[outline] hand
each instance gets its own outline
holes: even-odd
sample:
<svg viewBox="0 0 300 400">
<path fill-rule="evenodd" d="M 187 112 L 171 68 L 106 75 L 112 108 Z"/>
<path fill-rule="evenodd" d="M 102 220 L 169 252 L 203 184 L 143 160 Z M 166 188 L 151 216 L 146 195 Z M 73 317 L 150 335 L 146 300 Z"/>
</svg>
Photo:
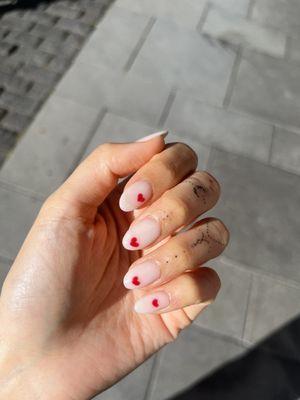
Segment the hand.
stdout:
<svg viewBox="0 0 300 400">
<path fill-rule="evenodd" d="M 198 158 L 192 149 L 181 143 L 165 146 L 162 134 L 147 141 L 124 144 L 104 144 L 94 151 L 74 172 L 59 189 L 46 200 L 3 286 L 0 304 L 0 358 L 1 362 L 0 383 L 0 398 L 27 399 L 85 400 L 109 387 L 140 364 L 164 345 L 174 340 L 216 296 L 221 283 L 215 271 L 206 267 L 197 268 L 223 251 L 228 241 L 228 231 L 217 219 L 205 219 L 178 233 L 181 228 L 186 227 L 215 204 L 219 196 L 219 185 L 211 175 L 205 172 L 195 172 Z M 131 178 L 118 184 L 118 179 L 132 174 Z"/>
</svg>

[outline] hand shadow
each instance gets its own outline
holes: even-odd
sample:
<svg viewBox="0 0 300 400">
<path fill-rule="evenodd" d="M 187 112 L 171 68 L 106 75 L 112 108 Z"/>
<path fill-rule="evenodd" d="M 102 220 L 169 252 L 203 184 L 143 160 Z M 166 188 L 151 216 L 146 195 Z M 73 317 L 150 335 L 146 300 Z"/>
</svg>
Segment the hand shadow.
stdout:
<svg viewBox="0 0 300 400">
<path fill-rule="evenodd" d="M 258 344 L 244 355 L 220 368 L 210 375 L 183 392 L 178 394 L 171 399 L 174 400 L 246 400 L 296 400 L 300 398 L 300 318 L 297 318 Z"/>
</svg>

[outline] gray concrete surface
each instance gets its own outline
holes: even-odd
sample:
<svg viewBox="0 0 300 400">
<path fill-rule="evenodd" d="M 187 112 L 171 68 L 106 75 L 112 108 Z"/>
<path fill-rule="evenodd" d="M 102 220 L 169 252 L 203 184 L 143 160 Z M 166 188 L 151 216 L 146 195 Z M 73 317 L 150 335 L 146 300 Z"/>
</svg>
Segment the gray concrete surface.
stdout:
<svg viewBox="0 0 300 400">
<path fill-rule="evenodd" d="M 130 141 L 161 128 L 170 128 L 169 140 L 181 140 L 190 143 L 197 151 L 201 168 L 208 168 L 219 180 L 223 188 L 220 204 L 208 214 L 222 217 L 231 231 L 231 243 L 223 256 L 211 263 L 220 274 L 224 285 L 218 298 L 176 342 L 166 347 L 148 362 L 97 399 L 126 400 L 162 400 L 182 390 L 257 344 L 261 339 L 273 334 L 274 330 L 283 327 L 300 314 L 300 85 L 300 9 L 297 1 L 279 0 L 234 0 L 222 1 L 188 0 L 183 8 L 180 1 L 156 0 L 117 0 L 85 45 L 74 64 L 57 86 L 54 92 L 0 171 L 1 221 L 0 246 L 0 263 L 3 277 L 13 259 L 42 200 L 60 184 L 84 155 L 103 141 Z"/>
</svg>

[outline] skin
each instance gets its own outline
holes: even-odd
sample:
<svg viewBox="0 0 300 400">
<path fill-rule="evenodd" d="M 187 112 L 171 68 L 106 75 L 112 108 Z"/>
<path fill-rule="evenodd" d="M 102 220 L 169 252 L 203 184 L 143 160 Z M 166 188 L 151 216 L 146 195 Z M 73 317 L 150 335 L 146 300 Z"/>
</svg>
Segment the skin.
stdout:
<svg viewBox="0 0 300 400">
<path fill-rule="evenodd" d="M 182 227 L 194 221 L 199 215 L 213 206 L 219 197 L 219 185 L 209 174 L 198 172 L 188 183 L 183 180 L 193 175 L 197 165 L 197 158 L 193 150 L 181 143 L 165 148 L 164 137 L 157 137 L 147 142 L 102 145 L 81 164 L 61 187 L 46 200 L 8 275 L 3 287 L 0 300 L 0 399 L 27 399 L 86 400 L 109 387 L 131 371 L 166 344 L 173 341 L 217 295 L 221 284 L 216 272 L 206 267 L 197 268 L 204 262 L 220 254 L 228 243 L 228 231 L 220 221 L 208 219 L 199 222 L 187 232 L 173 236 Z M 127 251 L 122 245 L 122 238 L 132 223 L 150 213 L 161 222 L 161 235 L 154 245 L 143 251 Z M 159 281 L 143 289 L 127 290 L 121 281 L 130 267 L 146 257 L 154 257 L 160 264 L 162 273 Z M 120 210 L 118 201 L 123 190 L 139 179 L 146 179 L 152 183 L 153 196 L 141 210 L 125 213 Z M 171 296 L 171 302 L 167 309 L 151 314 L 139 314 L 134 311 L 134 304 L 141 297 L 155 289 L 167 291 Z M 118 177 L 133 176 L 128 180 L 118 185 Z M 195 185 L 202 186 L 208 190 L 195 189 Z"/>
</svg>

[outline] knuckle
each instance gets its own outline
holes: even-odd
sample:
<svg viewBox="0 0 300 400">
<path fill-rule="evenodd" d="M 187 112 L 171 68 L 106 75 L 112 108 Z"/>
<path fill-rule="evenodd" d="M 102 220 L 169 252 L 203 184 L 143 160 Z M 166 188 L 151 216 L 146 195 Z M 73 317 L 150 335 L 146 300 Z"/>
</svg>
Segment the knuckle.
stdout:
<svg viewBox="0 0 300 400">
<path fill-rule="evenodd" d="M 164 179 L 172 182 L 176 180 L 177 175 L 178 171 L 178 168 L 175 162 L 171 159 L 158 159 L 158 157 L 155 161 L 156 167 L 158 171 L 161 171 L 161 173 L 164 177 Z"/>
<path fill-rule="evenodd" d="M 186 222 L 189 218 L 190 212 L 190 208 L 188 204 L 182 198 L 174 196 L 169 196 L 167 199 L 168 205 L 170 209 L 175 211 L 176 213 L 176 218 L 178 218 L 180 224 L 182 221 L 182 223 Z"/>
<path fill-rule="evenodd" d="M 221 243 L 225 248 L 228 244 L 230 239 L 230 235 L 229 231 L 224 223 L 220 220 L 215 218 L 211 218 L 208 222 L 209 224 L 211 235 L 215 240 Z"/>
<path fill-rule="evenodd" d="M 195 164 L 195 167 L 198 163 L 198 158 L 197 154 L 192 147 L 191 147 L 185 143 L 179 142 L 180 143 L 176 143 L 175 147 L 178 153 L 185 159 L 191 160 L 194 166 Z"/>
</svg>

